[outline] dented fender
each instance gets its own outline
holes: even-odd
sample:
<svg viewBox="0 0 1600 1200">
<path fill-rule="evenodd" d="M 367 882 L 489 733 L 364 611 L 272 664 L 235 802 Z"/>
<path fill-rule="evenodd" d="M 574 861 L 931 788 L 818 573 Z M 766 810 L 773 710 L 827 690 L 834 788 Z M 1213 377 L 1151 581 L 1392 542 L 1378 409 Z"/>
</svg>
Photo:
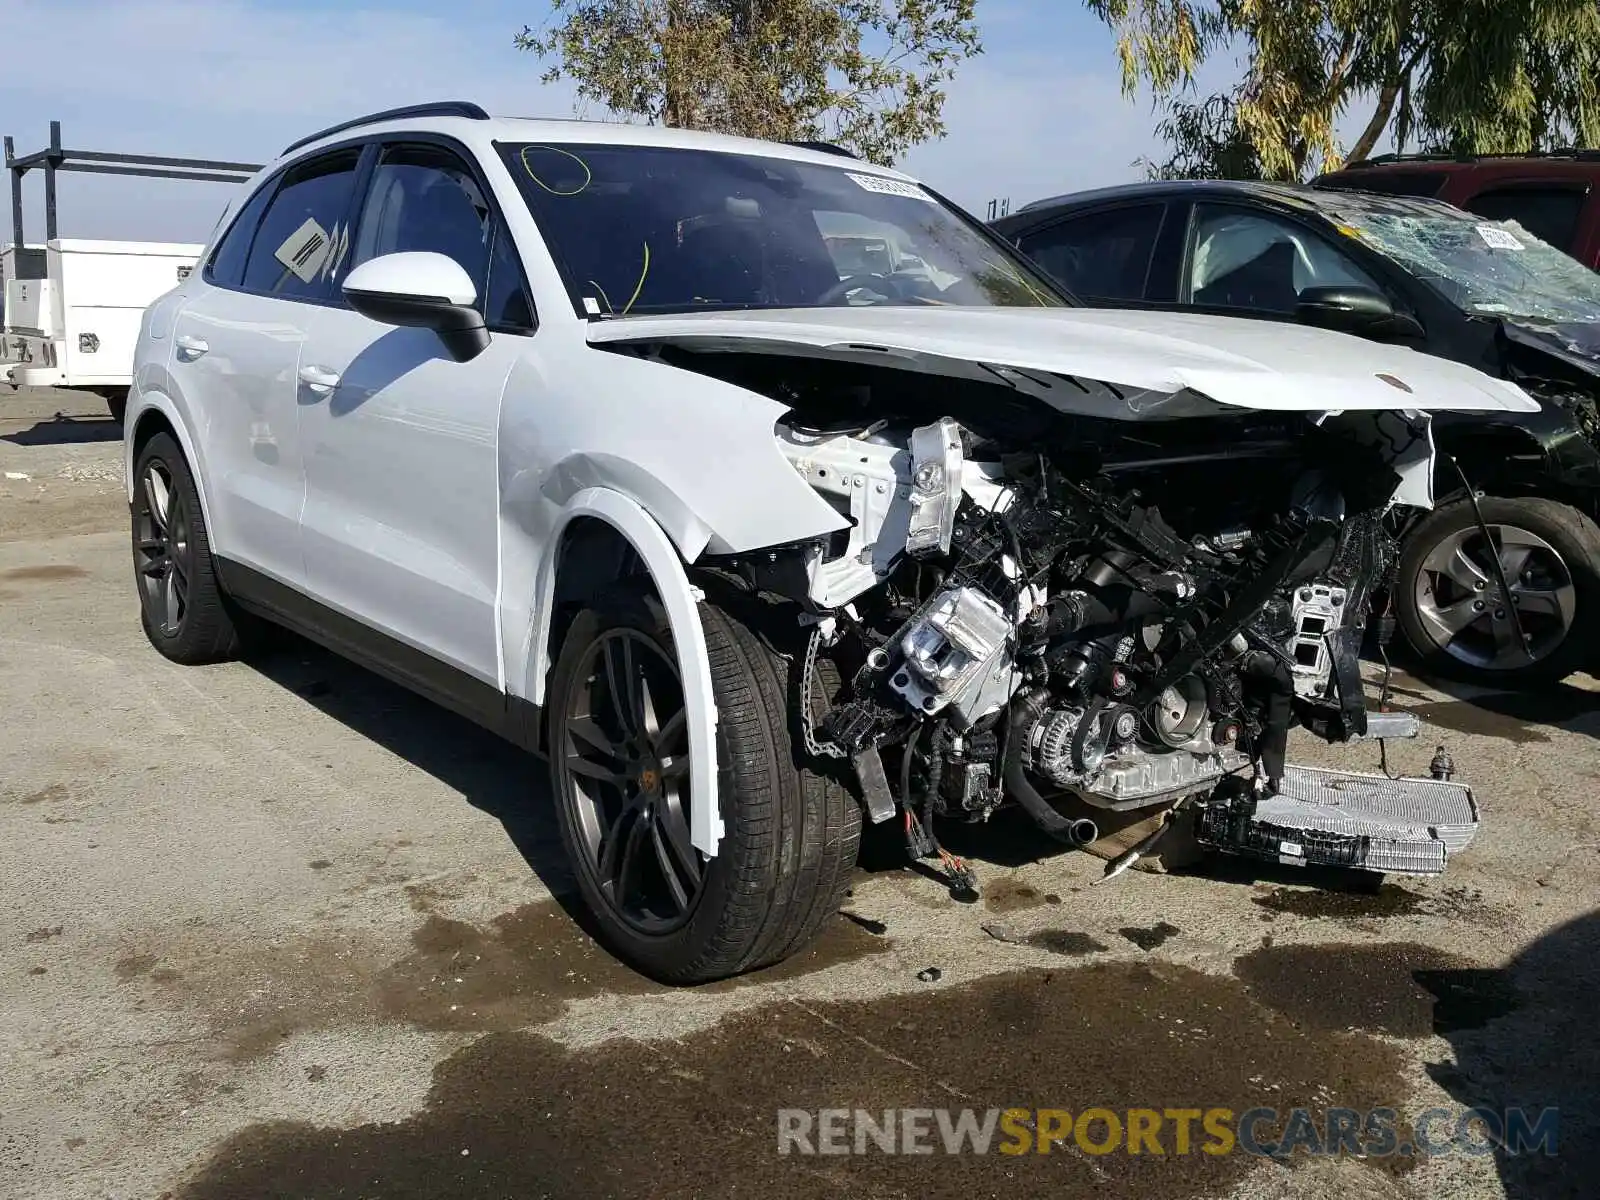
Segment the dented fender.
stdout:
<svg viewBox="0 0 1600 1200">
<path fill-rule="evenodd" d="M 786 407 L 737 386 L 646 359 L 552 340 L 514 365 L 503 395 L 498 462 L 500 505 L 499 637 L 507 691 L 543 706 L 552 662 L 549 642 L 563 531 L 578 517 L 593 517 L 612 527 L 637 550 L 661 595 L 677 646 L 690 715 L 692 841 L 703 852 L 714 855 L 723 830 L 716 798 L 715 709 L 696 594 L 685 569 L 703 554 L 736 552 L 818 538 L 846 526 L 847 521 L 801 479 L 780 451 L 774 429 Z M 555 395 L 584 396 L 583 403 L 550 404 Z"/>
<path fill-rule="evenodd" d="M 679 661 L 685 700 L 690 761 L 690 833 L 693 846 L 714 857 L 724 831 L 717 798 L 716 709 L 704 632 L 697 607 L 701 596 L 690 583 L 678 551 L 663 529 L 639 504 L 617 492 L 593 486 L 578 493 L 565 504 L 539 564 L 532 624 L 528 636 L 529 662 L 526 691 L 531 702 L 543 706 L 552 660 L 548 649 L 559 560 L 565 528 L 576 518 L 596 518 L 611 527 L 629 542 L 646 566 L 666 614 Z"/>
</svg>

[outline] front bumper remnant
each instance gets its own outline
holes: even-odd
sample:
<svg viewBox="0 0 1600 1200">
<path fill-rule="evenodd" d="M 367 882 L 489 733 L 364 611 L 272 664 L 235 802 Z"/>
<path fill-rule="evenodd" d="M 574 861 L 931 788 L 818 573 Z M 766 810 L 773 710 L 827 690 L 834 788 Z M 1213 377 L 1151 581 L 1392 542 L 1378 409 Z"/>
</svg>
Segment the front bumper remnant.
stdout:
<svg viewBox="0 0 1600 1200">
<path fill-rule="evenodd" d="M 1257 795 L 1247 789 L 1227 798 L 1218 797 L 1198 808 L 1197 834 L 1201 843 L 1220 851 L 1266 859 L 1290 865 L 1326 865 L 1385 873 L 1436 874 L 1443 872 L 1449 855 L 1467 847 L 1478 829 L 1478 810 L 1471 788 L 1461 783 L 1428 779 L 1398 778 L 1289 766 L 1277 794 Z"/>
</svg>

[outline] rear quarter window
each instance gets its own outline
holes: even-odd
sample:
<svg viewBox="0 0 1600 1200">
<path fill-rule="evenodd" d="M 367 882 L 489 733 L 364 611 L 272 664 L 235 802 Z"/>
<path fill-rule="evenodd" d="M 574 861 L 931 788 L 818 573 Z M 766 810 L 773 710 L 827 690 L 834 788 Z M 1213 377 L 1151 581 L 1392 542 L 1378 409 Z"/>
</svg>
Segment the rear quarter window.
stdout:
<svg viewBox="0 0 1600 1200">
<path fill-rule="evenodd" d="M 206 266 L 204 277 L 211 283 L 225 287 L 239 287 L 242 283 L 251 244 L 261 218 L 277 186 L 274 180 L 261 187 L 249 198 L 219 242 Z"/>
</svg>

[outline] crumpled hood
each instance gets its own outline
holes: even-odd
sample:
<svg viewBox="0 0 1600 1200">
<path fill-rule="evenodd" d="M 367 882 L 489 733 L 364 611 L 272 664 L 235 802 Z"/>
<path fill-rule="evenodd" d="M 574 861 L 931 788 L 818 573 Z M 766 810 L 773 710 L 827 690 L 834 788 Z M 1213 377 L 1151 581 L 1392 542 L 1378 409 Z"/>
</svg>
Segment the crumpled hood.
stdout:
<svg viewBox="0 0 1600 1200">
<path fill-rule="evenodd" d="M 1106 414 L 1107 403 L 1126 403 L 1125 416 L 1176 414 L 1166 397 L 1201 396 L 1228 406 L 1279 411 L 1438 410 L 1534 412 L 1539 405 L 1519 387 L 1458 363 L 1404 348 L 1290 323 L 1191 314 L 1121 310 L 865 306 L 693 313 L 669 316 L 637 316 L 590 323 L 587 336 L 592 345 L 671 344 L 698 351 L 788 354 L 846 359 L 952 376 L 1009 383 L 1067 411 Z M 1057 375 L 1114 385 L 1121 396 L 1053 383 Z"/>
<path fill-rule="evenodd" d="M 1584 322 L 1542 323 L 1524 319 L 1501 318 L 1501 326 L 1506 336 L 1516 342 L 1548 352 L 1568 363 L 1594 375 L 1600 376 L 1600 323 Z"/>
</svg>

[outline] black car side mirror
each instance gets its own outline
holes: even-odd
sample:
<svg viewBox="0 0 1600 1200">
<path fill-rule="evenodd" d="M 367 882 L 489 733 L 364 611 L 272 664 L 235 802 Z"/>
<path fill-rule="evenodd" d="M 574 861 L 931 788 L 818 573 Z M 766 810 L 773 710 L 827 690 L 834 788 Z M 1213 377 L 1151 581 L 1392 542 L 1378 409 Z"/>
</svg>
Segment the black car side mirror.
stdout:
<svg viewBox="0 0 1600 1200">
<path fill-rule="evenodd" d="M 1374 289 L 1352 285 L 1326 285 L 1308 287 L 1300 291 L 1295 312 L 1296 319 L 1303 323 L 1369 337 L 1404 338 L 1422 338 L 1426 331 L 1411 314 L 1397 312 L 1387 297 Z"/>
</svg>

